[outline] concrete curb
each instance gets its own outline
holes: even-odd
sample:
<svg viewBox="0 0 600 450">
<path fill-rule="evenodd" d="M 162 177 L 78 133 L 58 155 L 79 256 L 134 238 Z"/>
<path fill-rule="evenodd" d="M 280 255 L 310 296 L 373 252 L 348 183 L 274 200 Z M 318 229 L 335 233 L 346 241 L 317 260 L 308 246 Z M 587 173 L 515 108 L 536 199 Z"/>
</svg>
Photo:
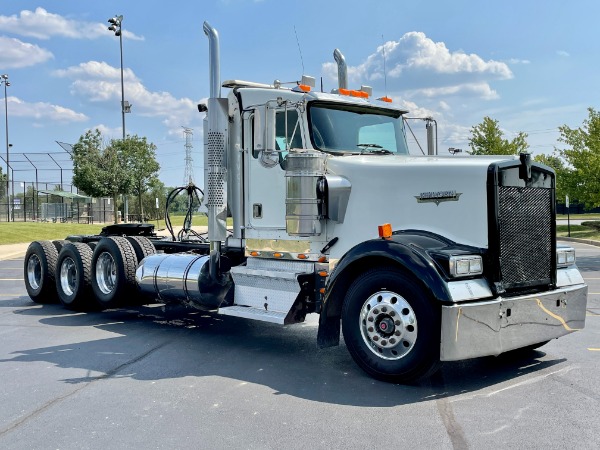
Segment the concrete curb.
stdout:
<svg viewBox="0 0 600 450">
<path fill-rule="evenodd" d="M 600 248 L 600 241 L 579 238 L 563 237 L 558 237 L 557 240 L 561 240 L 574 242 L 586 244 L 594 246 L 599 246 Z"/>
<path fill-rule="evenodd" d="M 24 256 L 30 243 L 19 243 L 21 244 L 16 244 L 0 245 L 0 261 L 18 258 L 20 258 Z"/>
</svg>

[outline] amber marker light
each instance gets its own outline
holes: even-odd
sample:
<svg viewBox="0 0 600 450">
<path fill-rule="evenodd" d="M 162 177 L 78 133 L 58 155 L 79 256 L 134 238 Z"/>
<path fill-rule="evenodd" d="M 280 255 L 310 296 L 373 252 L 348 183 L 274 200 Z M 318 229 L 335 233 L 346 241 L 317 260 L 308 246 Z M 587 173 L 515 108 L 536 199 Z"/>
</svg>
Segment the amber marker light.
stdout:
<svg viewBox="0 0 600 450">
<path fill-rule="evenodd" d="M 250 251 L 250 255 L 254 257 L 259 256 L 260 254 L 260 253 L 256 251 L 252 251 L 251 253 Z"/>
<path fill-rule="evenodd" d="M 382 97 L 378 99 L 378 100 L 389 103 L 392 103 L 392 99 L 386 96 L 384 97 Z"/>
<path fill-rule="evenodd" d="M 378 230 L 379 236 L 380 237 L 384 239 L 390 239 L 392 235 L 392 227 L 390 223 L 386 223 L 378 226 Z"/>
<path fill-rule="evenodd" d="M 368 98 L 368 94 L 366 92 L 355 90 L 351 90 L 350 92 L 350 96 L 361 98 Z"/>
<path fill-rule="evenodd" d="M 298 254 L 297 257 L 299 259 L 303 259 L 301 260 L 307 259 L 307 255 L 303 254 Z"/>
<path fill-rule="evenodd" d="M 299 84 L 298 87 L 301 91 L 305 92 L 309 92 L 311 91 L 311 87 L 307 85 Z"/>
<path fill-rule="evenodd" d="M 284 255 L 281 253 L 274 253 L 273 257 L 274 256 L 276 258 L 280 258 Z"/>
</svg>

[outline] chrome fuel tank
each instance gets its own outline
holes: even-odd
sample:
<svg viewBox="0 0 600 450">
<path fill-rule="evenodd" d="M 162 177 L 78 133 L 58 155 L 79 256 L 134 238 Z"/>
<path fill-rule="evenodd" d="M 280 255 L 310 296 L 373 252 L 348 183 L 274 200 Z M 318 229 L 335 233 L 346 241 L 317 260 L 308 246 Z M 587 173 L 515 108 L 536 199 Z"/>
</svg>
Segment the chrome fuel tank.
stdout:
<svg viewBox="0 0 600 450">
<path fill-rule="evenodd" d="M 225 296 L 232 284 L 229 273 L 221 275 L 214 281 L 209 274 L 209 256 L 186 253 L 177 253 L 175 254 L 158 254 L 149 256 L 143 259 L 136 271 L 136 281 L 142 294 L 151 297 L 157 297 L 166 303 L 180 303 L 202 309 L 216 309 L 224 303 Z"/>
</svg>

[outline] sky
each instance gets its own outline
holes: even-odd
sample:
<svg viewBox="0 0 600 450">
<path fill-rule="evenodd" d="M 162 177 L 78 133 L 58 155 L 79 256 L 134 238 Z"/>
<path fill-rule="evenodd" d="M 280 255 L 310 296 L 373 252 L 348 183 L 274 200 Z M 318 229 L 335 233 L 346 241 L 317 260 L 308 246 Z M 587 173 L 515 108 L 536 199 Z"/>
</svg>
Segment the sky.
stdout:
<svg viewBox="0 0 600 450">
<path fill-rule="evenodd" d="M 587 116 L 587 107 L 599 108 L 600 40 L 596 35 L 600 1 L 503 1 L 431 0 L 427 2 L 390 0 L 356 1 L 221 0 L 183 1 L 131 0 L 127 1 L 41 0 L 0 0 L 0 73 L 8 75 L 7 100 L 11 167 L 16 181 L 35 181 L 33 166 L 38 167 L 38 181 L 68 183 L 72 174 L 69 156 L 55 141 L 74 144 L 86 130 L 99 128 L 107 140 L 122 137 L 119 38 L 107 29 L 109 18 L 122 14 L 125 99 L 133 105 L 126 117 L 126 134 L 144 136 L 156 145 L 161 179 L 167 186 L 178 186 L 184 183 L 185 159 L 184 126 L 193 129 L 193 174 L 197 185 L 203 186 L 203 117 L 196 105 L 209 96 L 208 43 L 201 26 L 206 19 L 220 34 L 222 80 L 239 79 L 265 83 L 299 80 L 303 73 L 322 80 L 325 92 L 337 87 L 337 71 L 332 55 L 335 48 L 342 50 L 349 68 L 349 87 L 372 86 L 375 98 L 386 95 L 410 111 L 410 117 L 433 117 L 438 123 L 438 153 L 447 154 L 450 147 L 468 150 L 469 131 L 486 116 L 497 120 L 507 139 L 525 131 L 531 152 L 551 154 L 558 143 L 560 125 L 579 127 Z M 6 158 L 5 133 L 0 126 L 0 157 Z M 423 121 L 409 122 L 420 137 L 425 129 Z M 411 138 L 411 152 L 421 153 Z"/>
</svg>

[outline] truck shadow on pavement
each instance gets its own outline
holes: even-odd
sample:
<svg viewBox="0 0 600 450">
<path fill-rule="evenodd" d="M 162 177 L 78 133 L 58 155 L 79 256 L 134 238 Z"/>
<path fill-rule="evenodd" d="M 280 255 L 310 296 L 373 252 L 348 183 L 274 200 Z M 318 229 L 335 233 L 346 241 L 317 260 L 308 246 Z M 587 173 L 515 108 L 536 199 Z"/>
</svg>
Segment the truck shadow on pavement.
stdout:
<svg viewBox="0 0 600 450">
<path fill-rule="evenodd" d="M 276 395 L 284 394 L 320 402 L 345 405 L 386 407 L 447 398 L 477 391 L 510 381 L 522 380 L 539 372 L 545 374 L 553 366 L 563 363 L 565 359 L 552 357 L 541 351 L 448 363 L 431 379 L 412 385 L 396 385 L 373 380 L 354 364 L 343 343 L 339 347 L 317 350 L 316 345 L 316 322 L 282 328 L 276 325 L 161 305 L 146 306 L 100 313 L 74 313 L 56 305 L 33 305 L 27 297 L 19 297 L 21 308 L 11 312 L 16 315 L 39 317 L 38 324 L 57 327 L 56 341 L 62 344 L 20 350 L 12 353 L 12 357 L 0 362 L 46 362 L 65 369 L 85 369 L 84 377 L 62 379 L 66 383 L 90 383 L 109 378 L 129 377 L 138 380 L 153 380 L 192 377 L 217 376 L 271 387 Z"/>
<path fill-rule="evenodd" d="M 600 268 L 600 257 L 590 256 L 582 256 L 578 253 L 576 264 L 580 271 L 585 272 L 597 272 Z"/>
</svg>

